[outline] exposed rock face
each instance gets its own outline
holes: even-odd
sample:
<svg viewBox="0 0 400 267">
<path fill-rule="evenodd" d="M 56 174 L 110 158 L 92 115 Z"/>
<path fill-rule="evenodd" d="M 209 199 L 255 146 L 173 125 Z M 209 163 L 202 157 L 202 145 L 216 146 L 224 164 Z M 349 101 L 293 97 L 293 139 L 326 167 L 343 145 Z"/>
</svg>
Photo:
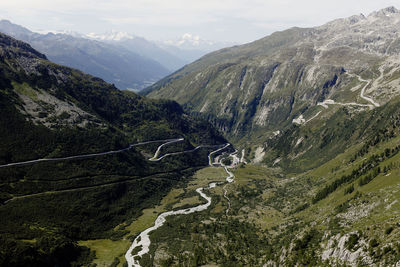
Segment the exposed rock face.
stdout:
<svg viewBox="0 0 400 267">
<path fill-rule="evenodd" d="M 57 127 L 64 125 L 84 127 L 90 122 L 99 121 L 96 117 L 83 110 L 73 103 L 67 101 L 63 101 L 43 90 L 24 89 L 26 90 L 30 90 L 30 95 L 34 96 L 33 98 L 29 97 L 21 92 L 18 95 L 22 101 L 23 105 L 21 112 L 29 116 L 35 124 L 42 124 L 50 128 Z"/>
<path fill-rule="evenodd" d="M 350 266 L 358 266 L 358 263 L 366 264 L 371 266 L 372 262 L 371 258 L 367 254 L 367 243 L 363 240 L 359 241 L 358 247 L 353 251 L 349 250 L 346 246 L 346 241 L 347 243 L 351 234 L 358 234 L 354 232 L 355 233 L 349 233 L 342 236 L 339 234 L 331 238 L 328 242 L 326 246 L 325 250 L 322 251 L 321 260 L 328 260 L 334 263 L 343 263 L 350 264 Z"/>
<path fill-rule="evenodd" d="M 95 116 L 81 109 L 70 99 L 66 99 L 62 97 L 56 97 L 58 88 L 50 86 L 45 90 L 31 87 L 26 83 L 13 82 L 12 84 L 16 93 L 19 97 L 22 105 L 16 105 L 18 109 L 36 124 L 40 123 L 48 127 L 56 127 L 62 125 L 74 125 L 84 127 L 88 122 L 100 121 Z M 16 40 L 6 35 L 0 33 L 0 54 L 3 60 L 8 62 L 15 70 L 18 70 L 28 76 L 52 77 L 58 85 L 64 85 L 71 81 L 71 78 L 66 76 L 65 73 L 58 71 L 43 64 L 46 59 L 46 56 L 36 51 L 28 44 Z"/>
<path fill-rule="evenodd" d="M 262 160 L 265 154 L 265 152 L 264 152 L 262 147 L 257 147 L 257 149 L 255 151 L 255 156 L 253 162 L 256 163 L 260 163 Z"/>
<path fill-rule="evenodd" d="M 369 104 L 366 97 L 359 96 L 361 88 L 367 85 L 364 94 L 381 105 L 400 93 L 399 73 L 400 69 L 400 59 L 398 55 L 400 47 L 400 13 L 394 6 L 365 16 L 359 15 L 333 21 L 318 27 L 305 29 L 295 28 L 276 33 L 252 43 L 221 50 L 208 55 L 159 82 L 147 90 L 148 95 L 155 98 L 168 98 L 176 100 L 193 111 L 201 113 L 229 136 L 236 137 L 261 130 L 271 132 L 289 125 L 302 114 L 325 100 L 334 99 L 340 103 L 355 102 L 364 105 Z"/>
</svg>

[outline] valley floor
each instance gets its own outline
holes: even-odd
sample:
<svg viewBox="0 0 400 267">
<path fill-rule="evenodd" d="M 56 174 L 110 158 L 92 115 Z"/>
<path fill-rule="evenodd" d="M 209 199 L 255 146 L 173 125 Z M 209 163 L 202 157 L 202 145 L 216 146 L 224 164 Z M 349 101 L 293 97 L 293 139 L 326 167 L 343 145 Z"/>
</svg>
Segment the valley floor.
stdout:
<svg viewBox="0 0 400 267">
<path fill-rule="evenodd" d="M 400 154 L 394 150 L 385 156 L 383 152 L 400 144 L 400 138 L 395 138 L 388 142 L 377 146 L 363 157 L 353 158 L 359 147 L 354 147 L 319 167 L 303 174 L 291 175 L 284 175 L 278 170 L 250 164 L 241 164 L 234 170 L 235 182 L 222 187 L 205 188 L 204 193 L 212 197 L 211 206 L 206 210 L 194 213 L 167 217 L 164 225 L 149 234 L 151 242 L 148 254 L 143 255 L 140 260 L 140 266 L 275 266 L 279 265 L 292 266 L 296 264 L 300 266 L 342 265 L 397 266 L 400 262 L 400 163 Z M 143 210 L 143 214 L 137 220 L 119 225 L 115 230 L 123 230 L 128 231 L 122 240 L 90 240 L 79 242 L 97 252 L 95 262 L 99 266 L 123 266 L 125 261 L 124 256 L 131 243 L 139 233 L 153 225 L 158 215 L 166 211 L 184 209 L 202 204 L 204 200 L 196 192 L 197 188 L 206 186 L 213 182 L 223 182 L 226 178 L 226 171 L 221 167 L 208 167 L 198 171 L 186 186 L 171 190 L 155 208 Z M 373 164 L 381 169 L 374 177 L 370 175 L 376 168 L 366 172 L 350 181 L 339 186 L 320 200 L 315 200 L 317 193 L 344 176 L 349 175 L 365 163 L 375 159 L 378 154 L 381 158 Z"/>
<path fill-rule="evenodd" d="M 142 210 L 143 214 L 136 220 L 132 222 L 127 222 L 117 227 L 116 230 L 127 230 L 130 232 L 121 240 L 115 241 L 102 239 L 96 240 L 80 241 L 79 243 L 96 251 L 96 258 L 94 262 L 99 266 L 108 266 L 114 262 L 122 263 L 126 261 L 124 256 L 129 247 L 130 247 L 133 240 L 139 233 L 152 226 L 159 214 L 171 210 L 175 210 L 195 206 L 201 204 L 204 200 L 194 191 L 200 187 L 205 187 L 212 182 L 224 182 L 227 174 L 223 168 L 213 168 L 211 167 L 198 171 L 192 181 L 184 188 L 176 188 L 172 190 L 162 199 L 161 203 L 153 208 Z M 211 191 L 221 191 L 221 188 L 216 187 Z"/>
</svg>

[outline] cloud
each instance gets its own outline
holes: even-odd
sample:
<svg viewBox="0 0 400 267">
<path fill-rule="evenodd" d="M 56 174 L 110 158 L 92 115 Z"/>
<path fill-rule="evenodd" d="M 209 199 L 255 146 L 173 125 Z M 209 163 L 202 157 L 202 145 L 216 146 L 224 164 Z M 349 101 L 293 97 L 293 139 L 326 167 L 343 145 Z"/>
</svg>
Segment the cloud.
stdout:
<svg viewBox="0 0 400 267">
<path fill-rule="evenodd" d="M 219 19 L 211 17 L 188 15 L 190 14 L 184 15 L 162 14 L 157 15 L 153 14 L 149 15 L 139 15 L 135 16 L 133 15 L 126 17 L 106 17 L 101 19 L 114 25 L 125 25 L 129 24 L 158 26 L 167 27 L 180 26 L 184 25 L 188 26 L 198 25 L 209 23 L 217 22 Z M 185 21 L 185 23 L 182 22 Z"/>
<path fill-rule="evenodd" d="M 186 32 L 195 32 L 207 39 L 219 39 L 235 41 L 248 41 L 261 37 L 274 31 L 281 30 L 295 26 L 307 27 L 320 25 L 333 19 L 361 13 L 367 14 L 373 11 L 391 5 L 396 5 L 399 0 L 338 0 L 334 1 L 308 0 L 246 0 L 167 0 L 67 0 L 13 0 L 11 1 L 0 1 L 0 15 L 29 28 L 54 28 L 58 29 L 67 28 L 71 30 L 87 32 L 100 32 L 112 29 L 131 32 L 155 39 L 159 36 L 174 35 L 181 35 Z"/>
</svg>

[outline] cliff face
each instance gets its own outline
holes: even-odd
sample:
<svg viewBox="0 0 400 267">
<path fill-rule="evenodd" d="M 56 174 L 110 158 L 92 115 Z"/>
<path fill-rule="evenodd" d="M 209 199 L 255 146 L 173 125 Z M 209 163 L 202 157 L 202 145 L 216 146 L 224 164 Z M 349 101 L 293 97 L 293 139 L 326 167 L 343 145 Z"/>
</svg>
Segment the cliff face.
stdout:
<svg viewBox="0 0 400 267">
<path fill-rule="evenodd" d="M 253 136 L 261 131 L 270 135 L 275 131 L 289 126 L 293 120 L 303 114 L 305 121 L 317 112 L 304 113 L 315 109 L 318 103 L 330 100 L 342 103 L 354 102 L 363 105 L 374 105 L 383 104 L 399 93 L 399 78 L 400 58 L 398 54 L 400 38 L 400 12 L 394 8 L 388 8 L 371 14 L 367 17 L 361 15 L 333 21 L 322 26 L 308 29 L 294 28 L 282 32 L 278 32 L 252 43 L 225 49 L 212 53 L 189 65 L 147 89 L 145 93 L 154 98 L 165 98 L 174 99 L 192 111 L 198 113 L 207 118 L 234 140 L 247 135 Z M 361 95 L 361 89 L 365 86 L 364 91 Z"/>
</svg>

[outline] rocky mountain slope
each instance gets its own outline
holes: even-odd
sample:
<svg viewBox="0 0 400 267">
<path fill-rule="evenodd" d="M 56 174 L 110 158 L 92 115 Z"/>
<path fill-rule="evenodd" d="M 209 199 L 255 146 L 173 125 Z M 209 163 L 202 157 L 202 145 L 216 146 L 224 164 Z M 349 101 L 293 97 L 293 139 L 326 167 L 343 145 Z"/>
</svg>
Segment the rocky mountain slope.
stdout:
<svg viewBox="0 0 400 267">
<path fill-rule="evenodd" d="M 196 213 L 168 217 L 164 225 L 151 233 L 149 252 L 140 259 L 141 266 L 394 266 L 400 265 L 399 185 L 400 169 L 400 79 L 398 50 L 400 12 L 393 7 L 369 14 L 340 19 L 312 29 L 295 28 L 275 34 L 250 44 L 221 50 L 206 56 L 158 83 L 148 91 L 149 96 L 175 98 L 193 115 L 208 119 L 241 147 L 236 156 L 218 155 L 226 165 L 236 161 L 234 183 L 211 188 L 206 192 L 212 199 L 209 209 Z M 225 168 L 197 169 L 207 163 L 207 150 L 167 158 L 161 164 L 148 160 L 158 145 L 151 144 L 131 151 L 92 159 L 63 162 L 40 162 L 36 165 L 0 168 L 0 225 L 0 265 L 84 265 L 94 261 L 120 267 L 134 235 L 153 225 L 158 215 L 164 211 L 192 207 L 202 203 L 195 195 L 195 188 L 226 179 Z M 170 147 L 170 152 L 192 148 L 200 143 L 219 144 L 225 141 L 209 124 L 189 116 L 177 103 L 169 100 L 152 100 L 127 92 L 123 92 L 97 78 L 48 62 L 43 55 L 21 42 L 0 34 L 0 107 L 4 115 L 0 122 L 0 165 L 40 158 L 50 158 L 120 149 L 138 141 L 184 137 L 186 141 Z"/>
<path fill-rule="evenodd" d="M 141 89 L 155 82 L 173 71 L 164 66 L 154 58 L 149 57 L 149 53 L 143 53 L 135 46 L 128 44 L 129 50 L 124 46 L 87 39 L 82 36 L 73 36 L 69 34 L 52 34 L 54 33 L 43 34 L 35 33 L 25 28 L 2 19 L 0 22 L 0 31 L 20 40 L 27 42 L 39 51 L 46 54 L 50 60 L 56 63 L 79 69 L 87 73 L 100 77 L 110 83 L 114 84 L 120 89 Z M 153 47 L 153 53 L 162 56 L 162 50 L 158 49 L 155 53 Z M 173 60 L 175 57 L 171 56 L 168 58 Z"/>
<path fill-rule="evenodd" d="M 159 144 L 152 143 L 132 148 L 124 152 L 82 159 L 72 159 L 54 162 L 40 160 L 33 164 L 7 166 L 7 164 L 46 158 L 61 158 L 78 155 L 120 150 L 138 142 L 183 137 L 183 141 L 169 148 L 172 152 L 191 149 L 200 144 L 216 145 L 226 142 L 207 122 L 189 117 L 175 101 L 150 100 L 128 91 L 121 91 L 100 79 L 83 73 L 77 70 L 55 64 L 47 60 L 45 56 L 27 44 L 0 33 L 0 108 L 2 116 L 0 120 L 0 218 L 2 226 L 0 232 L 0 266 L 79 266 L 88 263 L 96 256 L 86 248 L 77 244 L 77 240 L 98 239 L 126 239 L 130 232 L 116 227 L 139 216 L 142 209 L 154 205 L 174 186 L 185 181 L 198 168 L 208 164 L 207 148 L 196 150 L 192 153 L 168 157 L 159 162 L 148 161 Z"/>
<path fill-rule="evenodd" d="M 264 141 L 278 132 L 291 126 L 293 121 L 303 123 L 317 116 L 326 117 L 332 114 L 328 108 L 346 105 L 362 111 L 374 108 L 387 102 L 399 93 L 399 83 L 400 60 L 398 53 L 400 38 L 400 13 L 394 6 L 373 13 L 367 16 L 361 15 L 336 20 L 316 28 L 294 28 L 273 34 L 257 41 L 248 44 L 220 50 L 204 57 L 146 89 L 144 93 L 153 98 L 163 98 L 174 99 L 191 111 L 208 119 L 234 141 L 253 139 L 252 143 Z"/>
<path fill-rule="evenodd" d="M 147 259 L 148 265 L 178 264 L 233 266 L 396 266 L 400 264 L 399 222 L 400 132 L 400 60 L 398 53 L 400 11 L 391 7 L 373 13 L 366 17 L 362 15 L 336 20 L 319 27 L 308 29 L 295 28 L 276 33 L 250 44 L 221 50 L 206 56 L 163 80 L 147 90 L 148 95 L 155 98 L 164 97 L 177 100 L 194 114 L 208 119 L 238 145 L 245 160 L 256 164 L 239 165 L 234 172 L 236 182 L 227 188 L 228 193 L 215 190 L 212 196 L 216 200 L 208 213 L 170 218 L 165 225 L 153 233 L 151 252 Z M 213 175 L 213 170 L 202 170 L 209 175 Z M 225 197 L 229 198 L 229 215 L 226 211 L 228 205 Z"/>
</svg>

